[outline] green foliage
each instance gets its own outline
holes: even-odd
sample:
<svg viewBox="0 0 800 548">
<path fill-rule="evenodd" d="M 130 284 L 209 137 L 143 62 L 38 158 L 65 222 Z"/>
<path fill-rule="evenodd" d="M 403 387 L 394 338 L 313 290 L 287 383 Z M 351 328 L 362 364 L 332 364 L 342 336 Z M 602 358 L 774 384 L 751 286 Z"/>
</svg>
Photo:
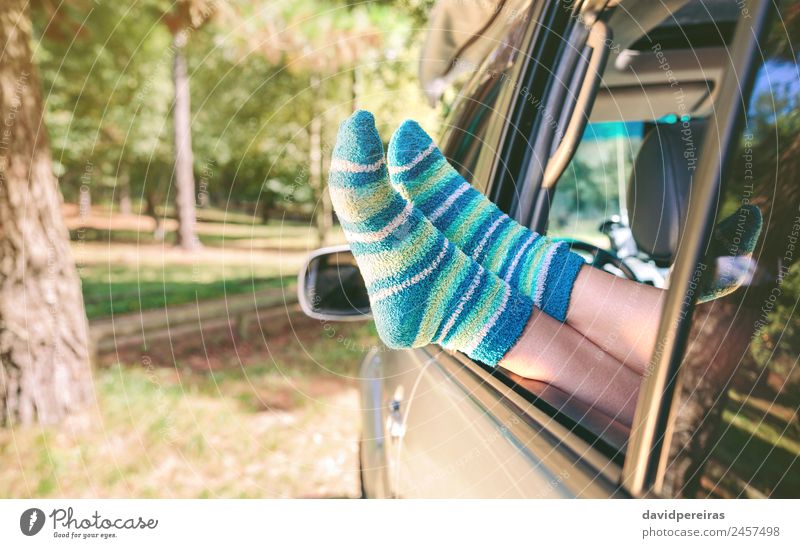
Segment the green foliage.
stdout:
<svg viewBox="0 0 800 548">
<path fill-rule="evenodd" d="M 599 237 L 605 241 L 598 231 L 598 226 L 604 221 L 620 213 L 620 186 L 626 187 L 634 156 L 641 144 L 641 139 L 636 125 L 627 126 L 621 123 L 610 122 L 590 125 L 570 162 L 559 180 L 551 209 L 549 230 L 553 235 L 570 237 L 586 241 Z"/>
<path fill-rule="evenodd" d="M 752 354 L 758 363 L 768 364 L 769 368 L 782 375 L 788 376 L 796 371 L 796 354 L 797 342 L 800 338 L 800 319 L 795 312 L 797 302 L 800 300 L 800 263 L 795 263 L 785 273 L 781 283 L 773 292 L 774 302 L 767 300 L 765 306 L 771 305 L 768 313 L 759 325 L 763 326 L 754 338 L 751 347 Z"/>
<path fill-rule="evenodd" d="M 281 1 L 264 4 L 238 0 L 218 5 L 200 0 L 181 1 L 147 0 L 135 3 L 75 2 L 54 12 L 36 9 L 37 61 L 44 80 L 47 125 L 50 132 L 56 168 L 66 199 L 76 201 L 80 185 L 87 185 L 95 202 L 111 200 L 121 181 L 130 181 L 132 196 L 163 206 L 172 176 L 172 32 L 181 27 L 186 34 L 192 99 L 192 131 L 198 203 L 232 207 L 266 216 L 275 208 L 308 215 L 317 196 L 309 187 L 309 124 L 314 116 L 322 117 L 323 158 L 327 161 L 338 124 L 356 106 L 375 111 L 386 139 L 403 118 L 416 117 L 435 132 L 436 113 L 425 106 L 416 78 L 421 15 L 430 2 L 417 0 L 400 3 L 374 2 L 354 5 L 334 0 Z M 321 83 L 318 90 L 309 85 L 314 77 Z"/>
<path fill-rule="evenodd" d="M 225 298 L 229 296 L 272 288 L 279 288 L 290 282 L 293 278 L 268 277 L 255 279 L 250 272 L 237 273 L 240 277 L 234 277 L 229 274 L 227 278 L 199 284 L 192 277 L 192 269 L 175 264 L 156 272 L 160 279 L 146 279 L 134 278 L 137 272 L 127 267 L 83 267 L 82 286 L 87 316 L 93 319 L 134 312 L 164 308 L 211 299 Z"/>
<path fill-rule="evenodd" d="M 86 184 L 93 191 L 103 191 L 112 188 L 119 172 L 138 162 L 169 162 L 169 128 L 167 124 L 169 107 L 171 58 L 167 53 L 169 37 L 143 9 L 121 3 L 105 2 L 96 5 L 92 3 L 38 23 L 40 41 L 36 51 L 36 60 L 42 75 L 46 110 L 46 122 L 51 138 L 56 173 L 62 181 L 67 198 L 73 197 L 80 183 Z"/>
</svg>

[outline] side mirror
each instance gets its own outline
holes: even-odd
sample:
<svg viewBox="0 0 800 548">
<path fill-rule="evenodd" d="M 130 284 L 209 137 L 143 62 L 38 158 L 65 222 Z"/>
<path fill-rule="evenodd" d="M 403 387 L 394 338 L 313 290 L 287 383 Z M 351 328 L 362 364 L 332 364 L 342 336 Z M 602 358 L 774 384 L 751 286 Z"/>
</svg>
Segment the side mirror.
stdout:
<svg viewBox="0 0 800 548">
<path fill-rule="evenodd" d="M 298 299 L 304 313 L 311 318 L 332 321 L 354 321 L 371 319 L 371 311 L 367 290 L 355 259 L 348 245 L 339 245 L 320 249 L 312 253 L 299 273 L 298 282 Z"/>
</svg>

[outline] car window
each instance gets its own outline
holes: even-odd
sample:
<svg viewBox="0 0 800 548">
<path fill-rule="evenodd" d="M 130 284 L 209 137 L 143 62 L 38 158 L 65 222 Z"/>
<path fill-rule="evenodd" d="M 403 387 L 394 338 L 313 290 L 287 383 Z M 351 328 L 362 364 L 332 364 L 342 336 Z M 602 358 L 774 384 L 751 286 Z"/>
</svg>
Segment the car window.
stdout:
<svg viewBox="0 0 800 548">
<path fill-rule="evenodd" d="M 490 146 L 494 143 L 486 143 L 486 134 L 501 87 L 500 81 L 489 78 L 481 82 L 468 98 L 464 101 L 460 110 L 461 116 L 454 122 L 454 128 L 444 153 L 452 165 L 479 190 L 485 193 L 488 182 L 484 177 L 475 177 L 477 164 L 481 152 L 486 145 Z"/>
<path fill-rule="evenodd" d="M 465 61 L 456 59 L 459 69 L 473 76 L 457 99 L 445 126 L 443 153 L 454 167 L 481 192 L 486 193 L 490 183 L 489 176 L 491 165 L 497 154 L 497 136 L 490 133 L 491 121 L 501 120 L 500 127 L 506 114 L 500 100 L 504 88 L 508 88 L 515 65 L 520 56 L 520 51 L 528 22 L 526 17 L 505 17 L 506 31 L 500 43 L 482 66 L 470 66 Z"/>
<path fill-rule="evenodd" d="M 786 9 L 771 28 L 757 74 L 737 152 L 732 154 L 718 207 L 716 223 L 748 204 L 757 206 L 763 217 L 763 226 L 753 257 L 733 260 L 707 256 L 697 269 L 697 276 L 732 276 L 745 282 L 742 288 L 726 297 L 696 306 L 673 408 L 673 425 L 663 489 L 665 496 L 706 497 L 800 497 L 800 368 L 797 361 L 800 355 L 800 212 L 800 75 L 792 47 L 799 39 L 797 9 L 793 18 Z M 748 213 L 735 214 L 735 228 L 725 246 L 734 254 L 747 236 L 743 231 Z"/>
<path fill-rule="evenodd" d="M 452 109 L 452 113 L 445 123 L 442 151 L 451 163 L 475 188 L 495 201 L 500 208 L 507 211 L 516 192 L 518 180 L 528 180 L 519 176 L 523 163 L 527 169 L 532 124 L 545 116 L 540 108 L 548 77 L 552 77 L 551 64 L 530 63 L 523 72 L 525 56 L 520 55 L 525 31 L 535 17 L 531 17 L 511 31 L 505 42 L 473 76 Z M 554 387 L 519 377 L 504 371 L 475 362 L 460 354 L 458 360 L 477 371 L 482 370 L 510 388 L 531 404 L 530 410 L 544 413 L 556 423 L 568 427 L 571 435 L 591 443 L 594 449 L 621 466 L 628 428 Z M 548 15 L 557 22 L 548 26 L 541 36 L 533 35 L 533 42 L 527 46 L 527 59 L 533 58 L 533 52 L 547 59 L 561 55 L 566 28 L 577 20 L 556 5 Z M 508 130 L 503 150 L 498 145 L 503 137 L 501 130 Z M 489 168 L 499 161 L 496 174 Z"/>
<path fill-rule="evenodd" d="M 572 159 L 558 181 L 549 214 L 548 235 L 567 238 L 589 243 L 607 250 L 611 249 L 609 237 L 601 229 L 604 222 L 611 221 L 628 225 L 627 210 L 625 202 L 626 190 L 634 159 L 640 147 L 644 130 L 644 122 L 601 122 L 588 125 Z"/>
</svg>

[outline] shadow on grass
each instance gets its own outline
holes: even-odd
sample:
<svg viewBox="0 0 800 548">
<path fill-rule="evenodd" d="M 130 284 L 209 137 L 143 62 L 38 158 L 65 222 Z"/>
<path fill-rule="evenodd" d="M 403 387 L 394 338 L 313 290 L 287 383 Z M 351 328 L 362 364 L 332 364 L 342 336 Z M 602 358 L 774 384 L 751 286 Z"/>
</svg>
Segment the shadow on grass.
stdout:
<svg viewBox="0 0 800 548">
<path fill-rule="evenodd" d="M 272 288 L 280 288 L 294 279 L 293 277 L 273 277 L 271 278 L 246 278 L 230 279 L 204 283 L 196 283 L 181 281 L 146 281 L 104 282 L 84 279 L 82 285 L 87 316 L 90 320 L 114 315 L 169 307 L 194 302 L 198 300 L 214 299 Z"/>
<path fill-rule="evenodd" d="M 775 498 L 794 498 L 800 490 L 800 426 L 795 415 L 793 420 L 786 421 L 772 413 L 765 413 L 746 397 L 743 402 L 724 412 L 722 434 L 711 456 L 724 471 L 721 478 L 712 478 L 730 493 L 740 493 L 744 484 L 749 489 L 754 489 L 763 495 Z"/>
<path fill-rule="evenodd" d="M 295 225 L 286 225 L 287 234 L 280 234 L 280 226 L 273 226 L 268 227 L 255 227 L 252 234 L 232 231 L 228 234 L 199 232 L 198 237 L 203 246 L 215 248 L 224 247 L 242 248 L 263 251 L 307 251 L 311 236 L 306 227 L 299 227 Z M 159 245 L 173 246 L 176 242 L 176 234 L 173 230 L 165 233 L 163 239 L 156 239 L 151 230 L 105 229 L 90 227 L 84 227 L 79 229 L 70 230 L 71 241 L 96 242 L 114 244 Z M 276 231 L 275 235 L 265 236 L 261 234 L 265 229 Z"/>
</svg>

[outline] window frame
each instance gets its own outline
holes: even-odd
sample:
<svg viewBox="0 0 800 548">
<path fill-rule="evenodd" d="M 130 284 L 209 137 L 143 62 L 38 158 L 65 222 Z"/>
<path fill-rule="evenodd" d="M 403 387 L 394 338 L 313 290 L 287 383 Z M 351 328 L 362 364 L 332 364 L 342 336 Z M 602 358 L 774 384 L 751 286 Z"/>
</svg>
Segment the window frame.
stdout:
<svg viewBox="0 0 800 548">
<path fill-rule="evenodd" d="M 463 391 L 495 417 L 499 415 L 501 409 L 511 411 L 521 421 L 505 421 L 507 433 L 515 438 L 522 450 L 533 453 L 533 457 L 540 465 L 553 470 L 570 470 L 569 476 L 563 478 L 564 483 L 572 492 L 588 498 L 629 498 L 629 494 L 621 487 L 620 481 L 624 456 L 624 447 L 615 447 L 590 431 L 551 402 L 523 388 L 508 376 L 476 363 L 464 354 L 445 351 L 437 347 L 435 352 L 428 351 L 435 364 L 462 387 Z"/>
<path fill-rule="evenodd" d="M 684 352 L 694 304 L 684 302 L 694 270 L 703 257 L 703 245 L 712 227 L 717 194 L 744 115 L 744 99 L 749 96 L 755 74 L 755 60 L 758 41 L 763 34 L 772 4 L 770 0 L 748 0 L 746 7 L 751 17 L 739 19 L 730 52 L 730 66 L 726 72 L 711 120 L 716 120 L 703 143 L 691 197 L 694 206 L 687 220 L 686 233 L 698 235 L 693 239 L 685 238 L 677 258 L 661 319 L 651 373 L 643 382 L 633 423 L 621 466 L 619 460 L 595 445 L 602 437 L 569 424 L 574 419 L 507 377 L 459 354 L 452 354 L 459 363 L 490 386 L 498 399 L 511 398 L 515 400 L 521 416 L 541 430 L 557 435 L 564 450 L 579 446 L 587 447 L 581 461 L 592 466 L 598 475 L 619 485 L 613 493 L 639 497 L 657 495 L 668 455 L 667 435 L 675 384 Z M 548 214 L 540 205 L 547 202 L 536 176 L 533 187 L 519 189 L 518 182 L 530 183 L 529 170 L 536 155 L 552 148 L 555 133 L 546 127 L 541 116 L 523 100 L 513 98 L 513 89 L 504 91 L 498 102 L 498 110 L 507 108 L 509 122 L 501 127 L 486 193 L 500 208 L 525 225 L 540 229 Z M 524 56 L 514 74 L 536 96 L 549 101 L 552 82 L 556 75 L 547 69 L 547 60 L 536 56 L 548 54 L 552 63 L 565 53 L 565 36 L 572 36 L 569 24 L 576 19 L 560 0 L 533 4 L 532 15 L 535 19 L 522 45 Z M 527 213 L 519 205 L 524 192 L 531 207 Z M 499 125 L 505 119 L 498 113 L 490 123 Z M 557 33 L 559 17 L 566 25 Z M 539 19 L 534 15 L 539 6 Z"/>
<path fill-rule="evenodd" d="M 486 138 L 483 143 L 473 178 L 486 181 L 486 195 L 505 213 L 509 209 L 499 202 L 494 194 L 497 187 L 497 178 L 503 174 L 514 180 L 518 172 L 518 158 L 507 150 L 507 144 L 510 140 L 509 134 L 518 127 L 516 123 L 509 124 L 510 117 L 517 109 L 516 88 L 504 84 L 491 111 L 492 115 L 485 132 Z M 533 22 L 527 25 L 517 53 L 517 60 L 511 68 L 510 73 L 512 81 L 519 81 L 529 73 L 529 67 L 536 59 L 535 54 L 530 51 L 535 45 L 545 40 L 548 33 L 552 34 L 552 25 L 561 0 L 531 0 L 525 20 Z M 483 76 L 495 71 L 490 61 L 483 61 L 476 74 L 465 85 L 453 107 L 453 112 L 462 109 L 465 103 L 472 101 L 476 91 L 487 82 Z M 449 124 L 442 136 L 443 151 L 447 157 L 455 130 L 466 130 Z M 540 19 L 545 19 L 547 24 L 539 23 Z M 486 151 L 491 146 L 491 153 Z"/>
<path fill-rule="evenodd" d="M 675 416 L 674 401 L 675 389 L 680 381 L 680 365 L 684 355 L 694 309 L 690 285 L 696 269 L 703 259 L 707 240 L 712 229 L 719 190 L 729 168 L 729 159 L 735 152 L 738 136 L 746 114 L 746 102 L 751 93 L 758 61 L 759 41 L 775 8 L 771 0 L 749 0 L 746 5 L 750 17 L 739 18 L 730 51 L 730 63 L 725 73 L 714 109 L 701 150 L 690 198 L 693 205 L 686 221 L 685 234 L 695 234 L 695 238 L 684 238 L 674 264 L 670 284 L 662 311 L 656 346 L 650 365 L 650 374 L 644 379 L 640 392 L 622 475 L 622 485 L 634 496 L 658 495 L 662 491 L 664 471 L 668 461 L 670 425 Z"/>
<path fill-rule="evenodd" d="M 509 212 L 520 197 L 516 184 L 523 180 L 534 153 L 531 139 L 525 136 L 538 134 L 545 125 L 540 109 L 530 103 L 519 91 L 524 85 L 536 98 L 548 97 L 557 74 L 551 69 L 566 51 L 576 49 L 565 43 L 565 35 L 574 39 L 573 28 L 579 20 L 574 11 L 580 9 L 573 3 L 566 4 L 560 0 L 533 1 L 529 15 L 531 22 L 520 47 L 518 62 L 512 67 L 511 74 L 518 86 L 505 86 L 500 93 L 479 156 L 491 156 L 485 163 L 481 157 L 477 165 L 484 167 L 475 176 L 487 178 L 487 196 L 503 211 Z M 628 431 L 625 426 L 608 418 L 592 417 L 593 422 L 609 420 L 613 423 L 603 428 L 603 433 L 615 431 L 606 438 L 581 423 L 595 411 L 582 409 L 565 395 L 566 403 L 558 405 L 529 390 L 504 373 L 476 362 L 463 354 L 449 352 L 436 347 L 428 352 L 447 373 L 455 378 L 467 374 L 480 380 L 480 385 L 488 390 L 496 402 L 510 402 L 528 427 L 553 439 L 551 451 L 566 452 L 577 455 L 582 468 L 587 467 L 586 476 L 606 486 L 603 492 L 610 496 L 628 496 L 619 486 Z M 454 109 L 480 87 L 481 80 L 473 79 L 466 86 Z M 451 146 L 452 127 L 448 127 L 442 142 L 444 151 Z M 474 392 L 465 385 L 468 394 Z M 569 96 L 574 102 L 576 93 Z M 562 89 L 562 97 L 569 93 Z"/>
</svg>

